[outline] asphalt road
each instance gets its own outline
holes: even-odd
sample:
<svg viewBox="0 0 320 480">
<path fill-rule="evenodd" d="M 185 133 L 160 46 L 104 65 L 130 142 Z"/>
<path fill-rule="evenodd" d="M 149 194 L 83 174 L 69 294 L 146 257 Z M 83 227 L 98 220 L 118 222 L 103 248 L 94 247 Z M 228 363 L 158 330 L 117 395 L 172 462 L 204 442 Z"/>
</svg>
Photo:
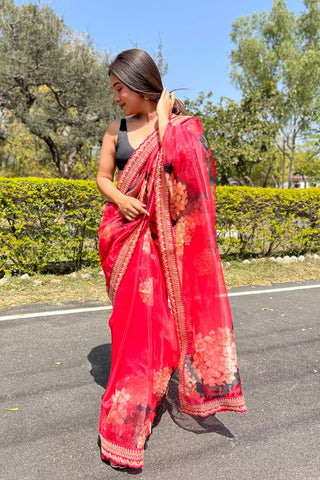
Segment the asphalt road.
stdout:
<svg viewBox="0 0 320 480">
<path fill-rule="evenodd" d="M 319 388 L 319 308 L 320 288 L 291 290 L 291 287 L 314 285 L 318 282 L 277 285 L 282 291 L 269 292 L 271 287 L 254 287 L 232 290 L 230 300 L 233 313 L 241 377 L 248 410 L 245 414 L 221 413 L 200 423 L 191 417 L 181 414 L 175 404 L 175 382 L 172 381 L 165 411 L 148 441 L 144 469 L 135 473 L 143 480 L 245 480 L 320 479 Z M 32 312 L 49 312 L 63 307 L 33 305 L 0 312 L 1 375 L 0 394 L 1 439 L 0 452 L 0 479 L 5 480 L 95 480 L 123 478 L 131 473 L 116 471 L 100 461 L 97 439 L 97 428 L 101 399 L 106 383 L 109 365 L 110 337 L 107 325 L 111 310 L 90 311 L 35 317 Z M 5 319 L 20 313 L 32 313 L 29 318 Z M 248 290 L 255 291 L 263 289 L 264 293 L 245 295 Z M 80 305 L 69 305 L 65 309 L 74 309 Z"/>
</svg>

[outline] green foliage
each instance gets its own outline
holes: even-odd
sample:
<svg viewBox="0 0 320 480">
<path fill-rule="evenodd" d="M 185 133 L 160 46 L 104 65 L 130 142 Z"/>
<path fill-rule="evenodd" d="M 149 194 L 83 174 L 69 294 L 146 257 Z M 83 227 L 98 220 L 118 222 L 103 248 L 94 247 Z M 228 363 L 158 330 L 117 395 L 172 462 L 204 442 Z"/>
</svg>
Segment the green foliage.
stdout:
<svg viewBox="0 0 320 480">
<path fill-rule="evenodd" d="M 312 186 L 316 185 L 320 180 L 320 159 L 319 152 L 317 153 L 314 148 L 309 148 L 305 149 L 301 149 L 296 155 L 295 168 L 295 173 L 299 173 L 303 175 L 308 178 L 308 180 Z"/>
<path fill-rule="evenodd" d="M 320 238 L 319 234 L 320 222 L 320 189 L 314 188 L 299 190 L 289 190 L 262 188 L 237 187 L 217 187 L 217 233 L 218 243 L 226 254 L 244 258 L 252 256 L 266 256 L 274 254 L 290 254 L 299 255 L 307 252 L 318 251 L 320 247 Z"/>
<path fill-rule="evenodd" d="M 24 124 L 31 133 L 40 139 L 45 146 L 60 176 L 70 178 L 76 162 L 81 164 L 86 153 L 91 151 L 88 144 L 93 148 L 101 143 L 107 123 L 116 117 L 118 112 L 113 103 L 113 93 L 108 81 L 108 56 L 94 50 L 93 43 L 88 35 L 75 35 L 49 6 L 42 6 L 38 3 L 26 3 L 18 6 L 11 0 L 2 0 L 0 7 L 0 107 L 12 113 L 16 120 Z M 86 157 L 84 163 L 89 161 Z"/>
<path fill-rule="evenodd" d="M 68 262 L 69 268 L 75 270 L 86 264 L 99 265 L 98 246 L 98 227 L 100 223 L 104 201 L 97 189 L 95 182 L 85 181 L 48 180 L 35 178 L 1 178 L 0 183 L 0 271 L 22 273 L 47 272 L 50 268 L 51 262 Z M 217 187 L 217 238 L 221 252 L 231 257 L 245 258 L 249 256 L 261 256 L 275 254 L 300 254 L 319 250 L 320 246 L 319 230 L 320 224 L 320 189 L 286 190 L 239 187 Z"/>
<path fill-rule="evenodd" d="M 277 139 L 277 145 L 283 155 L 283 161 L 289 159 L 288 183 L 291 187 L 291 178 L 293 174 L 297 140 L 313 127 L 320 95 L 320 5 L 318 0 L 304 0 L 305 10 L 297 17 L 294 12 L 289 11 L 285 0 L 274 0 L 270 14 L 265 12 L 255 13 L 251 16 L 241 17 L 234 22 L 231 37 L 236 47 L 231 52 L 232 71 L 230 76 L 237 87 L 246 95 L 259 91 L 264 90 L 266 85 L 273 85 L 272 95 L 277 99 L 275 111 L 274 107 L 275 103 L 265 96 L 269 120 L 279 125 L 279 135 Z"/>
<path fill-rule="evenodd" d="M 4 137 L 0 160 L 0 177 L 36 176 L 41 177 L 56 177 L 56 170 L 55 166 L 51 160 L 45 146 L 38 137 L 32 135 L 24 124 L 15 120 L 13 115 L 7 113 L 3 115 L 2 121 Z"/>
<path fill-rule="evenodd" d="M 266 118 L 264 102 L 260 95 L 256 93 L 237 102 L 228 98 L 221 98 L 219 103 L 215 105 L 211 100 L 211 93 L 207 94 L 200 93 L 195 101 L 188 100 L 185 102 L 190 114 L 197 116 L 201 121 L 208 139 L 217 168 L 218 184 L 228 185 L 231 180 L 242 179 L 251 185 L 274 186 L 272 178 L 277 177 L 275 159 L 277 155 L 274 138 L 278 127 Z"/>
<path fill-rule="evenodd" d="M 69 262 L 73 269 L 78 269 L 85 262 L 95 265 L 99 263 L 97 231 L 100 219 L 103 202 L 94 182 L 57 180 L 44 180 L 35 178 L 21 179 L 1 179 L 0 202 L 0 264 L 2 268 L 20 272 L 26 272 L 47 271 L 50 262 Z"/>
</svg>

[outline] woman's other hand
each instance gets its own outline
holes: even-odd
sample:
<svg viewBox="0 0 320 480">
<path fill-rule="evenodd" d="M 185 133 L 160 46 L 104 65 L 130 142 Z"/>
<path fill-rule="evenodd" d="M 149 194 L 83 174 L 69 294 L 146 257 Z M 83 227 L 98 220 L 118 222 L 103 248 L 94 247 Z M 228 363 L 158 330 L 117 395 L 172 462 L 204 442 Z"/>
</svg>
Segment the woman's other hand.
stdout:
<svg viewBox="0 0 320 480">
<path fill-rule="evenodd" d="M 158 102 L 157 107 L 158 122 L 159 130 L 160 143 L 162 143 L 163 136 L 170 117 L 171 116 L 174 103 L 175 99 L 174 91 L 171 96 L 165 87 Z"/>
<path fill-rule="evenodd" d="M 166 88 L 163 89 L 163 90 L 160 98 L 157 105 L 157 112 L 158 118 L 162 119 L 169 119 L 172 113 L 172 109 L 174 104 L 175 98 L 175 93 L 170 94 Z"/>
<path fill-rule="evenodd" d="M 119 209 L 123 216 L 129 221 L 133 221 L 141 214 L 149 215 L 148 211 L 144 208 L 146 205 L 142 203 L 137 199 L 129 196 L 123 195 L 121 199 L 117 202 Z"/>
</svg>

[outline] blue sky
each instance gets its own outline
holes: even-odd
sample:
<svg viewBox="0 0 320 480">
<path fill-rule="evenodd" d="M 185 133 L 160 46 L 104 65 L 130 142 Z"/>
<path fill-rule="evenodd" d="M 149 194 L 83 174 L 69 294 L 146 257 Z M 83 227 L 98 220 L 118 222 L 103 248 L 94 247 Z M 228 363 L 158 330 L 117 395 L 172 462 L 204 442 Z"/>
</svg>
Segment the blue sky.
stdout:
<svg viewBox="0 0 320 480">
<path fill-rule="evenodd" d="M 90 33 L 96 46 L 108 51 L 113 56 L 123 50 L 132 47 L 132 42 L 137 43 L 138 47 L 146 50 L 151 54 L 157 51 L 160 34 L 163 44 L 163 52 L 170 70 L 163 80 L 164 85 L 171 89 L 188 86 L 190 91 L 178 94 L 181 99 L 187 96 L 194 99 L 199 92 L 212 90 L 214 94 L 213 100 L 217 102 L 222 95 L 239 100 L 240 94 L 231 84 L 228 73 L 230 67 L 229 54 L 233 44 L 230 39 L 231 25 L 237 17 L 251 14 L 255 11 L 270 11 L 273 0 L 163 0 L 159 1 L 141 0 L 49 0 L 45 2 L 52 7 L 59 16 L 63 16 L 67 25 L 75 31 Z M 287 0 L 288 8 L 298 13 L 303 10 L 303 0 Z"/>
</svg>

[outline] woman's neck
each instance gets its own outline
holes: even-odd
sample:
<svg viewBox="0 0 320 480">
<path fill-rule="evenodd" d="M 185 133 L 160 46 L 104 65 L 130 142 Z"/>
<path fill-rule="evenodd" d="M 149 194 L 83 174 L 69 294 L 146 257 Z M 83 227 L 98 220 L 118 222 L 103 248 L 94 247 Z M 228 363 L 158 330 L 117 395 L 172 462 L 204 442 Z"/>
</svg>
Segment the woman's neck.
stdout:
<svg viewBox="0 0 320 480">
<path fill-rule="evenodd" d="M 136 114 L 135 117 L 140 121 L 144 123 L 150 123 L 154 122 L 157 118 L 156 104 L 150 102 L 150 104 L 146 106 L 146 108 L 142 111 Z"/>
</svg>

